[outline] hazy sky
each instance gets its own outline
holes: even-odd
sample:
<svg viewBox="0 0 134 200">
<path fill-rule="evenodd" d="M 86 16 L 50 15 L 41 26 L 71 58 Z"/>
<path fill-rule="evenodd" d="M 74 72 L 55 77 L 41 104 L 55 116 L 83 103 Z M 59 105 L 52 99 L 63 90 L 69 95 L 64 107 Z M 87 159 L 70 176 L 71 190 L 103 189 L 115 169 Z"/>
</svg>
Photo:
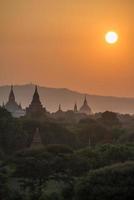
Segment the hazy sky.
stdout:
<svg viewBox="0 0 134 200">
<path fill-rule="evenodd" d="M 94 94 L 124 96 L 134 96 L 134 0 L 0 0 L 0 84 L 16 84 L 29 83 L 31 82 L 46 86 L 55 87 L 66 87 L 75 90 Z M 104 37 L 105 33 L 110 30 L 115 30 L 119 35 L 119 41 L 114 45 L 109 45 L 105 42 Z"/>
</svg>

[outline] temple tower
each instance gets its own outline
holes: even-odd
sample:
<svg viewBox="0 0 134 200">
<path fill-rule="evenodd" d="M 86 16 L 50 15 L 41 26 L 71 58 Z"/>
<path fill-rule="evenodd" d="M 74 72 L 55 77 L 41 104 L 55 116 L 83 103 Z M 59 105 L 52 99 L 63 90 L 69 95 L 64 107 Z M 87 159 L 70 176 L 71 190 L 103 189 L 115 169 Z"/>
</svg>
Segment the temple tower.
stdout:
<svg viewBox="0 0 134 200">
<path fill-rule="evenodd" d="M 46 110 L 45 107 L 44 109 L 41 103 L 39 95 L 37 86 L 35 86 L 35 89 L 31 103 L 27 109 L 26 110 L 26 114 L 29 116 L 37 117 L 42 115 L 45 114 Z"/>
<path fill-rule="evenodd" d="M 77 105 L 75 102 L 74 109 L 74 113 L 77 113 L 78 112 Z"/>
<path fill-rule="evenodd" d="M 87 115 L 91 115 L 92 113 L 92 111 L 88 104 L 87 99 L 85 94 L 85 97 L 84 102 L 79 111 L 79 112 Z"/>
<path fill-rule="evenodd" d="M 12 115 L 13 117 L 17 118 L 21 117 L 25 115 L 25 112 L 20 105 L 16 102 L 14 93 L 13 88 L 13 87 L 11 84 L 11 87 L 9 95 L 8 102 L 4 105 L 3 103 L 4 108 L 9 111 Z"/>
<path fill-rule="evenodd" d="M 19 109 L 19 106 L 15 100 L 15 95 L 14 94 L 13 87 L 11 84 L 11 87 L 9 95 L 8 101 L 5 105 L 5 107 L 8 111 L 12 113 L 13 112 L 14 112 Z"/>
<path fill-rule="evenodd" d="M 39 130 L 39 128 L 36 128 L 36 130 L 33 136 L 33 139 L 30 147 L 32 148 L 36 148 L 43 147 L 42 142 L 41 136 Z"/>
<path fill-rule="evenodd" d="M 58 111 L 61 112 L 62 111 L 61 106 L 61 104 L 59 104 L 59 108 Z"/>
</svg>

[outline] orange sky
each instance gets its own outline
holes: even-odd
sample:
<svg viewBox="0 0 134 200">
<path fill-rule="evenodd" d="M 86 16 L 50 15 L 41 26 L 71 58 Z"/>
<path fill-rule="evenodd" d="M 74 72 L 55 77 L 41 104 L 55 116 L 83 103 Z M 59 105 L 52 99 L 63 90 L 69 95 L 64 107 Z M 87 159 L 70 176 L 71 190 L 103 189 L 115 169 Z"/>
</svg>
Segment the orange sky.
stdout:
<svg viewBox="0 0 134 200">
<path fill-rule="evenodd" d="M 29 83 L 31 82 L 46 86 L 55 87 L 66 87 L 75 90 L 95 94 L 121 96 L 134 96 L 134 23 L 134 0 L 0 0 L 0 84 L 16 84 Z M 104 39 L 105 32 L 110 30 L 114 30 L 118 32 L 119 36 L 119 41 L 114 45 L 108 45 Z"/>
</svg>

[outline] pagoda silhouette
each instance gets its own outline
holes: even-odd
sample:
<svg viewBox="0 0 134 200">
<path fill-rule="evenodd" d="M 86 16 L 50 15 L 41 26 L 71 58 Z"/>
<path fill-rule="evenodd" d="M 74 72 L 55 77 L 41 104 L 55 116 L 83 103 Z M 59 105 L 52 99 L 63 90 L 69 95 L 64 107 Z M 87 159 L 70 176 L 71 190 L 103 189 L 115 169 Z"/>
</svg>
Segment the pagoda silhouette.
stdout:
<svg viewBox="0 0 134 200">
<path fill-rule="evenodd" d="M 42 106 L 39 95 L 37 86 L 35 86 L 35 89 L 32 100 L 28 108 L 26 108 L 26 115 L 29 116 L 34 117 L 38 117 L 44 115 L 46 113 L 46 109 Z"/>
</svg>

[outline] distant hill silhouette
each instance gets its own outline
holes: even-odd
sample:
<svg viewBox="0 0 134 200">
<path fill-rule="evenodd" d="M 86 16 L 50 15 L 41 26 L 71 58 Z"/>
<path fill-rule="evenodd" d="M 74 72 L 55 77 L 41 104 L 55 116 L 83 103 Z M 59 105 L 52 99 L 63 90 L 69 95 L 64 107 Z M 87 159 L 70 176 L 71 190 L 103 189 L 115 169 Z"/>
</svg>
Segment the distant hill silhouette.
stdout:
<svg viewBox="0 0 134 200">
<path fill-rule="evenodd" d="M 76 102 L 77 102 L 79 108 L 82 104 L 84 99 L 84 94 L 77 92 L 64 88 L 54 88 L 44 87 L 38 86 L 38 88 L 42 103 L 47 109 L 48 111 L 53 112 L 57 110 L 58 109 L 58 105 L 61 104 L 63 110 L 72 109 L 73 109 L 75 101 Z M 105 96 L 93 95 L 87 94 L 87 99 L 89 104 L 94 112 L 102 112 L 107 110 L 116 112 L 125 113 L 134 113 L 134 98 L 116 97 Z M 19 104 L 21 102 L 22 106 L 24 107 L 28 106 L 31 100 L 34 90 L 34 85 L 32 84 L 27 84 L 25 85 L 16 85 L 14 86 L 14 90 L 16 98 L 16 100 Z M 8 86 L 0 86 L 0 104 L 7 101 L 10 89 L 10 86 L 6 85 Z"/>
</svg>

